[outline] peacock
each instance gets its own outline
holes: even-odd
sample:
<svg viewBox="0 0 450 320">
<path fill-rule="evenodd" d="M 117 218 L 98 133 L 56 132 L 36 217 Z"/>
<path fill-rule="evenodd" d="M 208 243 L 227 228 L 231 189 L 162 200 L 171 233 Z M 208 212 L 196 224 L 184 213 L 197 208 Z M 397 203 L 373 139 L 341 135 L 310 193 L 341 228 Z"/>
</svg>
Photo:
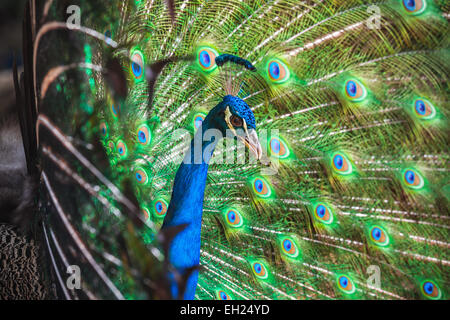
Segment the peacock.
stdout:
<svg viewBox="0 0 450 320">
<path fill-rule="evenodd" d="M 48 1 L 29 1 L 24 26 L 24 75 L 16 78 L 17 95 L 23 106 L 20 113 L 28 171 L 39 176 L 38 215 L 49 270 L 60 298 L 71 299 L 430 299 L 448 299 L 450 285 L 449 228 L 449 128 L 448 124 L 449 24 L 450 4 L 444 0 L 174 0 Z M 80 269 L 80 286 L 67 286 L 66 280 L 74 265 Z"/>
</svg>

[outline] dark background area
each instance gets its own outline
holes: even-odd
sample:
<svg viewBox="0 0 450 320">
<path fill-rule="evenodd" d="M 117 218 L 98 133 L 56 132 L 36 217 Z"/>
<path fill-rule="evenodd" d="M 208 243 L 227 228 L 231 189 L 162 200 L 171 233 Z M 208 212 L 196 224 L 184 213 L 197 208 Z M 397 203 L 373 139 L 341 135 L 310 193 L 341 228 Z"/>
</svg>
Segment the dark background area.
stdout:
<svg viewBox="0 0 450 320">
<path fill-rule="evenodd" d="M 11 111 L 15 102 L 15 97 L 13 84 L 12 71 L 13 59 L 15 54 L 17 58 L 17 63 L 20 71 L 21 70 L 22 60 L 22 19 L 26 0 L 1 0 L 0 3 L 0 117 Z"/>
<path fill-rule="evenodd" d="M 21 34 L 22 26 L 22 17 L 26 0 L 0 0 L 0 37 L 1 41 L 0 52 L 0 70 L 8 69 L 12 69 L 13 55 L 15 51 L 18 55 L 18 64 L 21 64 L 21 58 L 22 38 Z"/>
<path fill-rule="evenodd" d="M 29 221 L 34 212 L 32 206 L 34 194 L 32 188 L 33 182 L 29 183 L 24 181 L 31 181 L 27 174 L 27 170 L 18 115 L 19 106 L 16 102 L 12 71 L 14 56 L 16 56 L 19 76 L 22 72 L 22 24 L 26 0 L 0 0 L 0 156 L 0 294 L 0 300 L 8 299 L 43 299 L 49 297 L 46 287 L 43 283 L 41 269 L 44 264 L 41 260 L 40 240 L 34 240 L 19 228 L 20 224 L 16 223 L 17 219 L 23 218 Z M 24 203 L 28 202 L 32 205 L 25 210 L 16 210 Z M 32 197 L 25 201 L 27 193 Z M 36 2 L 44 2 L 44 0 L 36 0 Z"/>
</svg>

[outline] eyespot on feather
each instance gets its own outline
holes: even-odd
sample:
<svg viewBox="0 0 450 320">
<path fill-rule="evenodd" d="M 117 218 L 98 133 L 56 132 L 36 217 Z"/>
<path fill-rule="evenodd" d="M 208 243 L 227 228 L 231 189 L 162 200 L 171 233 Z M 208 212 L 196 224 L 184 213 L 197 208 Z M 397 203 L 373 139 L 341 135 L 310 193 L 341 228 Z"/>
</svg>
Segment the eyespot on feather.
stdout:
<svg viewBox="0 0 450 320">
<path fill-rule="evenodd" d="M 137 137 L 138 143 L 145 146 L 150 144 L 151 138 L 151 132 L 149 127 L 145 124 L 142 124 L 137 130 Z"/>
<path fill-rule="evenodd" d="M 315 206 L 314 211 L 314 217 L 320 222 L 328 225 L 332 223 L 334 218 L 333 219 L 333 214 L 329 207 L 323 203 L 319 203 Z"/>
<path fill-rule="evenodd" d="M 415 15 L 419 15 L 424 12 L 427 6 L 427 4 L 426 0 L 404 0 L 402 1 L 403 5 L 404 10 L 405 9 L 408 14 Z"/>
<path fill-rule="evenodd" d="M 265 179 L 261 178 L 255 178 L 252 184 L 253 190 L 259 197 L 265 198 L 270 197 L 271 193 L 271 191 L 270 187 Z"/>
<path fill-rule="evenodd" d="M 343 292 L 347 294 L 351 294 L 355 292 L 356 291 L 356 287 L 355 287 L 353 282 L 350 277 L 349 277 L 345 275 L 341 275 L 337 277 L 337 284 L 339 289 Z"/>
<path fill-rule="evenodd" d="M 117 142 L 117 146 L 116 148 L 119 155 L 119 156 L 123 158 L 126 157 L 128 152 L 127 147 L 124 141 L 120 140 Z"/>
<path fill-rule="evenodd" d="M 197 60 L 199 65 L 203 71 L 210 72 L 216 69 L 217 65 L 215 61 L 216 57 L 219 55 L 217 51 L 212 48 L 208 47 L 202 47 L 198 52 Z"/>
<path fill-rule="evenodd" d="M 422 176 L 417 170 L 413 169 L 405 169 L 403 173 L 403 182 L 405 186 L 411 189 L 417 190 L 421 189 L 424 185 L 424 180 Z"/>
<path fill-rule="evenodd" d="M 270 80 L 274 83 L 280 84 L 286 82 L 290 77 L 290 71 L 286 64 L 281 61 L 278 59 L 270 59 L 267 65 L 267 74 Z"/>
<path fill-rule="evenodd" d="M 104 121 L 103 120 L 100 124 L 99 129 L 100 127 L 100 134 L 103 138 L 107 138 L 108 134 L 108 127 L 106 122 Z"/>
<path fill-rule="evenodd" d="M 268 273 L 265 266 L 262 263 L 258 262 L 254 262 L 252 265 L 252 270 L 255 276 L 259 279 L 267 279 L 268 277 Z"/>
<path fill-rule="evenodd" d="M 354 102 L 359 102 L 363 100 L 367 97 L 367 91 L 364 85 L 359 81 L 355 79 L 351 79 L 353 80 L 348 80 L 345 84 L 345 91 L 346 97 L 350 100 Z"/>
<path fill-rule="evenodd" d="M 159 218 L 163 218 L 166 215 L 168 207 L 166 201 L 162 199 L 161 199 L 154 201 L 154 209 L 155 217 Z"/>
<path fill-rule="evenodd" d="M 120 114 L 120 105 L 119 105 L 112 103 L 110 107 L 111 114 L 112 114 L 114 118 L 118 118 Z"/>
<path fill-rule="evenodd" d="M 427 100 L 423 99 L 416 99 L 414 103 L 414 112 L 417 117 L 423 120 L 429 120 L 434 118 L 436 114 L 436 110 L 432 103 Z"/>
<path fill-rule="evenodd" d="M 277 137 L 270 138 L 269 145 L 271 155 L 277 157 L 281 159 L 284 159 L 288 157 L 290 153 L 287 145 L 281 138 Z"/>
<path fill-rule="evenodd" d="M 342 175 L 347 175 L 351 173 L 352 173 L 352 165 L 351 163 L 345 155 L 341 153 L 335 153 L 332 158 L 332 167 L 336 173 L 338 173 Z"/>
<path fill-rule="evenodd" d="M 388 245 L 389 243 L 389 237 L 387 233 L 382 227 L 378 226 L 374 226 L 370 228 L 370 240 L 376 245 L 381 246 L 383 247 Z"/>
<path fill-rule="evenodd" d="M 421 287 L 422 294 L 426 297 L 434 300 L 439 299 L 442 297 L 442 293 L 440 289 L 436 283 L 432 280 L 426 280 L 422 282 Z"/>
<path fill-rule="evenodd" d="M 239 227 L 243 225 L 243 220 L 241 215 L 238 210 L 232 209 L 231 209 L 226 212 L 226 221 L 229 226 L 233 228 L 235 228 Z"/>
<path fill-rule="evenodd" d="M 216 293 L 217 298 L 220 300 L 232 300 L 231 296 L 223 290 L 217 290 Z"/>
<path fill-rule="evenodd" d="M 287 237 L 283 237 L 280 242 L 281 252 L 286 256 L 290 258 L 297 258 L 299 255 L 299 250 L 297 246 L 297 245 L 293 239 Z"/>
<path fill-rule="evenodd" d="M 193 124 L 195 129 L 198 129 L 202 124 L 206 116 L 206 115 L 202 113 L 198 113 L 194 115 L 193 120 Z"/>
<path fill-rule="evenodd" d="M 131 55 L 130 61 L 131 59 L 130 69 L 133 76 L 138 81 L 143 79 L 144 71 L 144 59 L 143 55 L 139 50 L 135 50 Z"/>
<path fill-rule="evenodd" d="M 135 178 L 138 183 L 144 185 L 148 183 L 148 177 L 147 173 L 144 168 L 139 167 L 135 169 Z"/>
</svg>

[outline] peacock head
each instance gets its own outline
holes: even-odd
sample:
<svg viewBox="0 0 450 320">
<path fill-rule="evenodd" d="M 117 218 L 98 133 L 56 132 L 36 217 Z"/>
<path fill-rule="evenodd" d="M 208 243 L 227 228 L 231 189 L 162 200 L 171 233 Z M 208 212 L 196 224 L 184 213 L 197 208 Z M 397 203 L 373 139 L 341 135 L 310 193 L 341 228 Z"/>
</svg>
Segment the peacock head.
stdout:
<svg viewBox="0 0 450 320">
<path fill-rule="evenodd" d="M 262 155 L 262 150 L 256 131 L 256 123 L 254 115 L 248 104 L 240 98 L 230 95 L 226 95 L 221 103 L 216 106 L 208 115 L 205 120 L 206 121 L 210 122 L 210 127 L 220 130 L 224 136 L 230 137 L 225 133 L 230 130 L 234 138 L 239 140 L 254 153 L 257 159 L 260 159 Z"/>
</svg>

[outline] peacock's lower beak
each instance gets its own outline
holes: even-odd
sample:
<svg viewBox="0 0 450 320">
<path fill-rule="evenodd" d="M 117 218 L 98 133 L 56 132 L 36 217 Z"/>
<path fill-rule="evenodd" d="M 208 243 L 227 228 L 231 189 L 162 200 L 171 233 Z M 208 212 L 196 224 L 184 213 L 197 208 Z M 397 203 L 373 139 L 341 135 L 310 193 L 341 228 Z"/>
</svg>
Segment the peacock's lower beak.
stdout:
<svg viewBox="0 0 450 320">
<path fill-rule="evenodd" d="M 249 149 L 253 152 L 255 156 L 258 160 L 261 159 L 262 155 L 262 149 L 260 144 L 258 138 L 256 131 L 254 129 L 250 129 L 245 136 L 238 136 Z"/>
</svg>

